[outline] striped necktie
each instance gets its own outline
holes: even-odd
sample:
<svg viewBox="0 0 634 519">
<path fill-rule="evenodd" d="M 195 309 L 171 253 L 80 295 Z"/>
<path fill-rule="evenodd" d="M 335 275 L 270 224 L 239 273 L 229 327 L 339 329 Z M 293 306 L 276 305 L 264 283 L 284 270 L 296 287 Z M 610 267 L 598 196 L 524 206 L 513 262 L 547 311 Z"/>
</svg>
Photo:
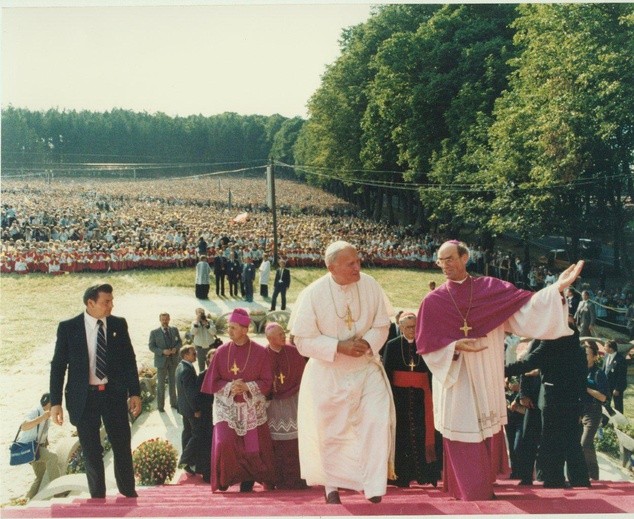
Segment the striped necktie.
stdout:
<svg viewBox="0 0 634 519">
<path fill-rule="evenodd" d="M 97 378 L 101 379 L 105 378 L 106 374 L 107 365 L 106 358 L 106 338 L 104 328 L 104 324 L 102 320 L 97 320 L 98 328 L 97 340 L 96 357 L 96 366 L 95 373 Z"/>
</svg>

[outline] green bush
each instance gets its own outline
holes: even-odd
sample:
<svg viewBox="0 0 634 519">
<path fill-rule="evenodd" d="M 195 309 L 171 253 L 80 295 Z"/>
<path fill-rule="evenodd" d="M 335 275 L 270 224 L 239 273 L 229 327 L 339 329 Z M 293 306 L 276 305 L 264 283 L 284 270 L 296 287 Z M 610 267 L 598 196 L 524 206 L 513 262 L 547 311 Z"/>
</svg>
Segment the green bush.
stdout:
<svg viewBox="0 0 634 519">
<path fill-rule="evenodd" d="M 171 480 L 175 473 L 177 467 L 178 453 L 174 447 L 169 441 L 158 438 L 154 438 L 144 442 L 135 449 L 133 453 L 133 458 L 135 477 L 140 485 L 156 485 L 164 483 Z"/>
<path fill-rule="evenodd" d="M 618 440 L 612 424 L 609 423 L 602 428 L 602 434 L 597 434 L 594 439 L 595 449 L 618 459 L 620 453 Z"/>
</svg>

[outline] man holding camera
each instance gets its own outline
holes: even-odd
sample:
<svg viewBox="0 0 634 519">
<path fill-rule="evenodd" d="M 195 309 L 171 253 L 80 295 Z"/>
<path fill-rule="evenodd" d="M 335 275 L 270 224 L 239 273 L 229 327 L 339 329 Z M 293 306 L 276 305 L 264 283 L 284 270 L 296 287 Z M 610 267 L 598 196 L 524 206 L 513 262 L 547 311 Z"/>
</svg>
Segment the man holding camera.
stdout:
<svg viewBox="0 0 634 519">
<path fill-rule="evenodd" d="M 216 327 L 206 316 L 204 308 L 196 308 L 196 317 L 191 326 L 190 333 L 193 338 L 193 344 L 196 348 L 197 359 L 198 363 L 199 373 L 206 369 L 206 358 L 210 348 L 216 339 Z"/>
</svg>

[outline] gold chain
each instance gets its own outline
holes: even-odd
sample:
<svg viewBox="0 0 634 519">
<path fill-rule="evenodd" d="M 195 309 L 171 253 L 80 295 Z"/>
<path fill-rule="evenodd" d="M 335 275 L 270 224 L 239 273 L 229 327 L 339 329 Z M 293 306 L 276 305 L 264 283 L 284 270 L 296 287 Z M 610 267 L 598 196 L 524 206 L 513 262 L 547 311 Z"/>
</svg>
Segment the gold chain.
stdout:
<svg viewBox="0 0 634 519">
<path fill-rule="evenodd" d="M 343 316 L 339 315 L 336 304 L 330 280 L 328 284 L 330 292 L 331 298 L 336 315 L 339 319 L 344 320 L 347 324 L 349 329 L 351 329 L 351 324 L 359 319 L 361 311 L 361 306 L 359 289 L 358 282 L 356 283 L 357 297 L 359 304 L 358 314 L 356 318 L 353 317 L 351 313 L 350 307 L 346 302 L 346 310 Z"/>
<path fill-rule="evenodd" d="M 239 368 L 237 365 L 235 358 L 235 353 L 234 356 L 234 360 L 233 365 L 230 369 L 229 365 L 229 361 L 230 357 L 228 354 L 227 363 L 227 371 L 231 371 L 236 377 L 237 373 L 242 372 L 246 367 L 250 358 L 251 348 L 252 343 L 250 339 L 249 341 L 249 347 L 248 351 L 247 358 L 243 367 L 244 368 Z M 236 348 L 238 348 L 238 346 L 235 342 L 232 344 L 235 344 Z"/>
<path fill-rule="evenodd" d="M 470 275 L 469 277 L 471 283 L 470 298 L 469 305 L 467 309 L 466 315 L 463 316 L 449 288 L 449 281 L 447 281 L 447 290 L 454 305 L 460 316 L 463 320 L 463 327 L 458 328 L 463 331 L 466 338 L 468 335 L 468 331 L 473 328 L 468 326 L 467 321 L 472 304 L 473 294 L 473 280 Z"/>
<path fill-rule="evenodd" d="M 410 360 L 409 364 L 405 362 L 404 350 L 403 341 L 403 337 L 401 334 L 400 338 L 401 348 L 401 352 L 403 363 L 406 366 L 410 368 L 410 371 L 412 371 L 419 365 L 421 360 L 421 356 L 419 354 L 415 353 L 415 354 L 418 358 L 418 359 L 415 365 L 414 363 L 413 356 L 410 355 Z M 408 354 L 409 352 L 409 342 L 407 342 L 408 346 Z"/>
</svg>

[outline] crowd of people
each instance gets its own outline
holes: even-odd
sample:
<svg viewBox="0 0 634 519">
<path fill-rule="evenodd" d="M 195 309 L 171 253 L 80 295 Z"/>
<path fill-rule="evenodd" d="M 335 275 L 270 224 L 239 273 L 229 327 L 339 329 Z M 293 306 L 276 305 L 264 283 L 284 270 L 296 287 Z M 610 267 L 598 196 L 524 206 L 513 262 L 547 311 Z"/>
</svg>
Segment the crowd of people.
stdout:
<svg viewBox="0 0 634 519">
<path fill-rule="evenodd" d="M 199 239 L 203 238 L 208 247 L 207 254 L 212 258 L 220 247 L 234 249 L 240 260 L 249 256 L 259 262 L 263 253 L 272 251 L 272 214 L 264 203 L 265 181 L 253 178 L 225 179 L 219 180 L 189 179 L 162 181 L 100 181 L 98 189 L 93 181 L 58 181 L 51 184 L 35 180 L 27 184 L 3 180 L 1 272 L 47 272 L 51 273 L 128 270 L 138 268 L 160 268 L 191 267 L 197 263 Z M 286 180 L 278 180 L 278 254 L 286 259 L 289 266 L 323 266 L 322 252 L 325 245 L 337 239 L 354 236 L 366 265 L 413 267 L 432 267 L 439 237 L 414 231 L 410 228 L 374 223 L 351 205 L 316 188 Z"/>
<path fill-rule="evenodd" d="M 249 493 L 257 481 L 267 490 L 323 486 L 325 503 L 341 504 L 340 488 L 361 491 L 371 503 L 380 503 L 389 486 L 441 485 L 447 494 L 461 500 L 494 500 L 493 485 L 498 475 L 511 473 L 523 485 L 532 485 L 536 469 L 547 488 L 590 487 L 590 481 L 600 479 L 592 440 L 601 422 L 601 406 L 612 401 L 622 408 L 624 361 L 615 344 L 606 344 L 606 362 L 599 368 L 597 345 L 590 341 L 581 348 L 577 315 L 588 293 L 574 308 L 570 291 L 582 270 L 582 261 L 561 273 L 551 285 L 537 292 L 519 289 L 490 276 L 471 276 L 466 269 L 473 259 L 465 244 L 451 239 L 438 248 L 436 262 L 448 281 L 440 286 L 430 285 L 418 312 L 400 312 L 395 323 L 390 320 L 393 311 L 379 283 L 361 271 L 361 255 L 357 247 L 338 239 L 327 247 L 323 259 L 328 272 L 303 290 L 296 302 L 289 322 L 290 340 L 279 323 L 268 324 L 265 345 L 249 337 L 250 313 L 237 307 L 228 318 L 228 341 L 221 345 L 203 309 L 198 309 L 188 331 L 195 344 L 185 346 L 167 311 L 159 315 L 160 326 L 151 331 L 148 346 L 154 354 L 159 377 L 158 412 L 169 402 L 183 417 L 180 466 L 193 477 L 202 476 L 214 492 L 225 492 L 232 484 Z M 97 424 L 103 419 L 114 450 L 117 485 L 123 496 L 135 497 L 127 413 L 140 413 L 139 384 L 125 319 L 112 317 L 112 286 L 99 284 L 86 290 L 84 313 L 60 324 L 51 371 L 51 393 L 23 424 L 24 432 L 43 422 L 63 423 L 62 394 L 86 456 L 86 469 L 91 497 L 104 497 L 105 487 Z M 528 353 L 518 362 L 509 353 L 508 333 L 534 339 Z M 514 375 L 537 382 L 537 393 L 529 394 L 506 378 Z M 526 417 L 513 421 L 510 413 L 524 407 Z M 70 375 L 65 393 L 61 390 L 66 370 Z M 512 465 L 506 460 L 505 429 Z"/>
</svg>

